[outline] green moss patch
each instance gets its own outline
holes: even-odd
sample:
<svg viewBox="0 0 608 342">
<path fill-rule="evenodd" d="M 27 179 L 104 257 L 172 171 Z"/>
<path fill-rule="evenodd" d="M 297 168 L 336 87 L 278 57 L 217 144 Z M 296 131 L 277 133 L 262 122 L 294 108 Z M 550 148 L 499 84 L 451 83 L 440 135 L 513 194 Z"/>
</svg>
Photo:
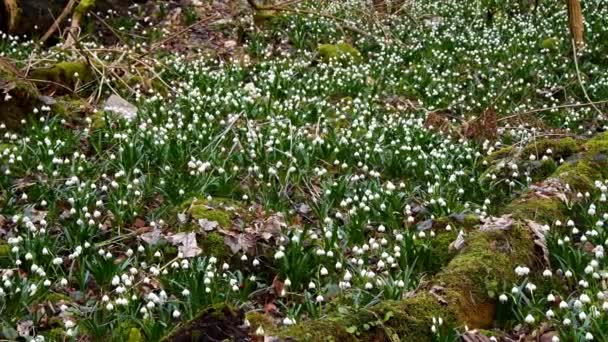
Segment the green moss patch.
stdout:
<svg viewBox="0 0 608 342">
<path fill-rule="evenodd" d="M 328 62 L 331 60 L 335 60 L 346 61 L 350 60 L 356 62 L 361 62 L 362 58 L 361 54 L 356 48 L 351 45 L 347 43 L 340 43 L 336 44 L 320 44 L 318 47 L 318 53 L 320 57 L 323 62 Z"/>
</svg>

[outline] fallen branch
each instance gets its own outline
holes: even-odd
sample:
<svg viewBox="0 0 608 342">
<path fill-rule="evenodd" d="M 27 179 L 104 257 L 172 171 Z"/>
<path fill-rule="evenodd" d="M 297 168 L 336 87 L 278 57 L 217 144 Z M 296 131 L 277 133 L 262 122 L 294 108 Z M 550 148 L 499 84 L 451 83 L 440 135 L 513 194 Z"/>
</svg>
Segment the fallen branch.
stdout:
<svg viewBox="0 0 608 342">
<path fill-rule="evenodd" d="M 40 40 L 40 45 L 44 45 L 47 40 L 53 35 L 68 14 L 71 13 L 74 6 L 76 2 L 76 0 L 70 0 L 59 16 L 57 17 L 51 26 L 42 37 Z"/>
</svg>

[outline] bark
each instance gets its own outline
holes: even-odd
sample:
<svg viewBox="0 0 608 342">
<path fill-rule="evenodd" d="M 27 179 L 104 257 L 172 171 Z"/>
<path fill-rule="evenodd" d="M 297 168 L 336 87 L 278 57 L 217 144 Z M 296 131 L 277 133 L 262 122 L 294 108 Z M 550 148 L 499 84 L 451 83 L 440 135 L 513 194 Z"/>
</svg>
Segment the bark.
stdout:
<svg viewBox="0 0 608 342">
<path fill-rule="evenodd" d="M 582 12 L 581 7 L 580 0 L 567 0 L 568 13 L 569 21 L 569 25 L 572 38 L 577 46 L 582 46 L 584 43 L 584 25 Z"/>
</svg>

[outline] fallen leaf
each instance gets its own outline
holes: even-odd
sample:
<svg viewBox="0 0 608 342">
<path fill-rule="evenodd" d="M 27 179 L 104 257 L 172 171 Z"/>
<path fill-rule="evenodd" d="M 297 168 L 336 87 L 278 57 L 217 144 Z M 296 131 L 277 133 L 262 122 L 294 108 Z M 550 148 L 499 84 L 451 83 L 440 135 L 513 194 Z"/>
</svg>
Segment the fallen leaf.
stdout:
<svg viewBox="0 0 608 342">
<path fill-rule="evenodd" d="M 224 240 L 225 244 L 229 247 L 232 253 L 235 254 L 241 251 L 249 254 L 253 254 L 255 247 L 257 238 L 251 234 L 229 234 L 224 236 Z"/>
<path fill-rule="evenodd" d="M 216 221 L 212 221 L 205 219 L 199 219 L 198 222 L 199 226 L 205 231 L 211 231 L 215 230 L 219 227 L 219 223 Z"/>
<path fill-rule="evenodd" d="M 431 229 L 433 226 L 433 221 L 432 219 L 429 219 L 422 221 L 417 224 L 416 227 L 418 231 L 425 231 Z"/>
<path fill-rule="evenodd" d="M 450 242 L 449 249 L 451 251 L 459 251 L 464 247 L 465 243 L 465 233 L 461 230 L 458 235 L 456 239 L 451 243 Z"/>
<path fill-rule="evenodd" d="M 228 49 L 234 48 L 237 44 L 238 43 L 234 40 L 228 40 L 224 42 L 224 47 Z"/>
<path fill-rule="evenodd" d="M 167 240 L 174 245 L 178 247 L 178 252 L 181 252 L 185 258 L 193 257 L 201 254 L 202 250 L 198 246 L 196 238 L 196 233 L 192 232 L 187 233 L 178 233 L 167 237 Z"/>
<path fill-rule="evenodd" d="M 298 213 L 305 215 L 311 212 L 311 210 L 310 206 L 304 203 L 303 203 L 299 205 L 298 204 L 297 209 Z"/>
<path fill-rule="evenodd" d="M 550 256 L 546 241 L 546 235 L 549 230 L 549 226 L 544 226 L 536 222 L 531 220 L 527 220 L 528 226 L 534 235 L 534 242 L 537 247 L 541 250 L 543 255 L 543 259 L 548 267 L 550 267 L 550 260 L 549 256 Z"/>
<path fill-rule="evenodd" d="M 18 322 L 17 327 L 17 331 L 20 337 L 28 337 L 30 336 L 33 329 L 33 325 L 34 325 L 32 320 L 24 320 L 26 321 L 22 321 Z"/>
<path fill-rule="evenodd" d="M 461 338 L 463 342 L 491 342 L 490 338 L 480 333 L 476 330 L 472 330 L 464 333 L 461 337 Z"/>
<path fill-rule="evenodd" d="M 178 213 L 177 215 L 178 221 L 180 224 L 184 224 L 188 222 L 188 216 L 184 213 Z"/>
<path fill-rule="evenodd" d="M 158 243 L 162 237 L 162 233 L 160 229 L 154 229 L 154 230 L 144 233 L 139 236 L 141 240 L 142 240 L 151 246 L 158 244 Z"/>
<path fill-rule="evenodd" d="M 514 221 L 510 215 L 503 215 L 499 217 L 494 217 L 492 216 L 482 219 L 482 224 L 480 228 L 481 231 L 504 230 L 508 230 L 513 226 Z"/>
<path fill-rule="evenodd" d="M 144 220 L 140 218 L 136 218 L 134 222 L 133 226 L 137 228 L 141 228 L 145 226 L 145 222 Z"/>
<path fill-rule="evenodd" d="M 41 211 L 34 208 L 35 207 L 27 206 L 24 211 L 24 215 L 29 218 L 32 222 L 39 222 L 42 220 L 44 220 L 47 214 L 47 211 Z"/>
</svg>

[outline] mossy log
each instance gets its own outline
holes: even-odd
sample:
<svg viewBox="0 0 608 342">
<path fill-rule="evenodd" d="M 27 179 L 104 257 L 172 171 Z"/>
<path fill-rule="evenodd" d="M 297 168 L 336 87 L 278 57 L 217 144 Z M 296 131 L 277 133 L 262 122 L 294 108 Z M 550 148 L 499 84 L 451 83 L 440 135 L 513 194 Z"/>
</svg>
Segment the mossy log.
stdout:
<svg viewBox="0 0 608 342">
<path fill-rule="evenodd" d="M 572 202 L 577 200 L 577 193 L 593 189 L 595 180 L 608 177 L 608 133 L 603 133 L 581 145 L 574 151 L 566 151 L 573 155 L 547 179 L 537 184 L 519 198 L 504 208 L 503 213 L 512 215 L 515 220 L 510 229 L 472 229 L 466 240 L 466 246 L 438 273 L 425 285 L 410 297 L 397 301 L 384 301 L 368 309 L 350 314 L 335 314 L 325 318 L 302 322 L 292 327 L 278 327 L 258 314 L 247 315 L 254 332 L 261 325 L 267 335 L 276 336 L 283 340 L 300 341 L 428 341 L 432 340 L 431 327 L 433 317 L 441 317 L 450 324 L 472 328 L 489 328 L 493 326 L 499 285 L 516 281 L 514 269 L 517 265 L 524 265 L 542 267 L 542 259 L 535 249 L 534 234 L 528 227 L 529 219 L 545 225 L 565 216 L 565 201 Z M 566 146 L 573 147 L 571 140 Z"/>
</svg>

